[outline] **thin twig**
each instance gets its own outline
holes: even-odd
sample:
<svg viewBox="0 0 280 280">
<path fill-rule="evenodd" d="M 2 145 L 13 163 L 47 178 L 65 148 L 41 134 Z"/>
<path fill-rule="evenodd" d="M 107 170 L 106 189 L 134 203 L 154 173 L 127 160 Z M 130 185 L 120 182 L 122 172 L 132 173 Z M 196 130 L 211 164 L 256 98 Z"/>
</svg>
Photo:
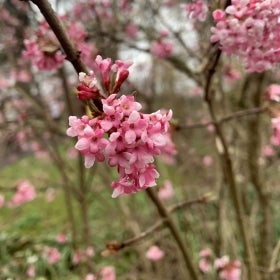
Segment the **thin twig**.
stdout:
<svg viewBox="0 0 280 280">
<path fill-rule="evenodd" d="M 187 125 L 179 125 L 175 124 L 174 126 L 176 130 L 185 129 L 195 129 L 208 127 L 210 125 L 221 124 L 228 121 L 235 120 L 245 117 L 257 114 L 259 114 L 263 113 L 267 111 L 267 107 L 255 107 L 257 108 L 253 108 L 245 110 L 239 111 L 224 117 L 216 121 L 211 121 L 202 123 L 198 123 Z"/>
</svg>

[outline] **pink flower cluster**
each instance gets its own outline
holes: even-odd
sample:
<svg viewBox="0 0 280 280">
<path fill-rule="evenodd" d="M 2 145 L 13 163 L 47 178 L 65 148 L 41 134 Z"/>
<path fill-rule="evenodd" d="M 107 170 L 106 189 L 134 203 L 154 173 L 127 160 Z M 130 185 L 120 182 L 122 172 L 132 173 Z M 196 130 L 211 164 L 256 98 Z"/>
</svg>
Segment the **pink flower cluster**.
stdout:
<svg viewBox="0 0 280 280">
<path fill-rule="evenodd" d="M 241 278 L 241 265 L 239 261 L 230 261 L 228 256 L 223 256 L 222 258 L 218 259 L 216 259 L 214 263 L 214 267 L 219 271 L 219 275 L 220 279 L 225 280 L 240 280 Z"/>
<path fill-rule="evenodd" d="M 117 95 L 123 82 L 128 78 L 129 73 L 128 69 L 132 63 L 118 60 L 113 64 L 110 58 L 104 59 L 100 56 L 97 56 L 94 62 L 93 71 L 88 75 L 84 73 L 79 74 L 80 83 L 77 88 L 79 99 L 86 102 L 92 110 L 93 119 L 86 116 L 79 118 L 72 116 L 69 117 L 69 127 L 66 134 L 71 137 L 79 137 L 75 147 L 85 156 L 85 165 L 88 169 L 93 165 L 95 161 L 102 162 L 106 160 L 111 167 L 117 167 L 119 175 L 118 181 L 112 183 L 113 191 L 113 198 L 123 194 L 134 193 L 143 189 L 154 186 L 159 175 L 154 166 L 154 156 L 158 155 L 167 150 L 171 154 L 173 147 L 168 130 L 170 120 L 172 115 L 172 111 L 164 112 L 158 111 L 151 114 L 144 114 L 138 111 L 142 108 L 141 104 L 135 101 L 133 96 Z"/>
<path fill-rule="evenodd" d="M 166 40 L 159 39 L 159 40 L 152 42 L 150 50 L 153 55 L 158 58 L 161 59 L 171 56 L 173 53 L 173 43 Z"/>
<path fill-rule="evenodd" d="M 159 33 L 159 35 L 158 39 L 152 42 L 150 48 L 150 52 L 156 57 L 160 59 L 164 59 L 164 58 L 172 56 L 174 51 L 174 46 L 172 42 L 167 39 L 169 35 L 169 31 L 164 29 Z"/>
<path fill-rule="evenodd" d="M 212 13 L 217 26 L 211 28 L 212 34 L 211 41 L 214 43 L 220 41 L 222 51 L 229 55 L 236 55 L 245 62 L 246 70 L 250 72 L 261 72 L 271 68 L 280 61 L 280 32 L 279 34 L 280 23 L 279 19 L 280 13 L 280 2 L 271 0 L 232 0 L 232 4 L 227 7 L 225 11 L 220 10 L 216 10 Z"/>
<path fill-rule="evenodd" d="M 220 258 L 216 258 L 214 261 L 214 265 L 212 265 L 211 259 L 213 255 L 211 250 L 207 248 L 200 251 L 199 256 L 200 256 L 199 265 L 200 270 L 204 273 L 208 273 L 212 270 L 213 266 L 214 268 L 218 273 L 219 277 L 219 279 L 224 280 L 240 280 L 241 278 L 241 265 L 239 261 L 230 261 L 229 257 L 228 256 L 224 256 Z"/>
<path fill-rule="evenodd" d="M 17 186 L 17 190 L 13 197 L 12 198 L 8 203 L 9 207 L 17 207 L 25 203 L 33 200 L 36 196 L 35 188 L 34 187 L 31 183 L 26 180 L 21 180 Z"/>
<path fill-rule="evenodd" d="M 104 266 L 98 273 L 98 277 L 97 277 L 93 274 L 87 274 L 85 278 L 85 280 L 98 280 L 96 279 L 105 280 L 116 280 L 116 276 L 115 269 L 113 266 Z"/>
<path fill-rule="evenodd" d="M 200 258 L 199 263 L 199 269 L 204 273 L 208 273 L 212 268 L 212 264 L 211 266 L 210 260 L 212 256 L 212 251 L 210 249 L 206 248 L 206 249 L 201 250 L 199 254 Z"/>
<path fill-rule="evenodd" d="M 117 167 L 119 175 L 119 181 L 111 183 L 114 189 L 113 198 L 125 193 L 134 193 L 140 190 L 156 185 L 156 179 L 159 175 L 153 163 L 155 155 L 159 155 L 162 149 L 166 144 L 166 138 L 168 133 L 169 121 L 172 115 L 171 111 L 163 114 L 159 111 L 151 114 L 145 114 L 138 112 L 141 108 L 140 103 L 134 101 L 134 96 L 121 96 L 119 99 L 114 93 L 108 97 L 101 100 L 103 105 L 103 113 L 101 116 L 91 119 L 84 115 L 80 120 L 74 116 L 69 116 L 69 123 L 70 127 L 67 131 L 68 136 L 79 138 L 75 146 L 85 157 L 85 165 L 88 169 L 97 161 L 101 162 L 107 159 L 108 163 L 111 167 Z"/>
<path fill-rule="evenodd" d="M 202 22 L 206 20 L 208 11 L 208 7 L 206 3 L 204 1 L 200 0 L 193 0 L 194 3 L 188 4 L 183 4 L 181 5 L 184 9 L 186 12 L 187 16 L 191 19 L 196 19 Z"/>
<path fill-rule="evenodd" d="M 106 267 L 102 268 L 100 272 L 99 273 L 99 274 L 102 278 L 102 280 L 116 280 L 116 276 L 115 269 L 113 266 L 104 266 Z"/>
<path fill-rule="evenodd" d="M 41 21 L 38 29 L 35 33 L 34 38 L 30 39 L 26 39 L 24 42 L 25 46 L 25 50 L 23 52 L 23 57 L 30 59 L 33 64 L 40 70 L 50 71 L 55 70 L 59 68 L 63 65 L 65 60 L 65 56 L 62 52 L 58 40 L 46 21 Z M 65 16 L 61 16 L 60 18 L 63 23 L 66 30 L 70 39 L 74 44 L 77 49 L 81 52 L 81 57 L 88 66 L 91 66 L 92 57 L 93 58 L 96 56 L 97 52 L 96 48 L 94 44 L 89 45 L 89 44 L 85 42 L 87 34 L 84 28 L 80 23 L 76 22 L 72 22 Z"/>
<path fill-rule="evenodd" d="M 56 264 L 61 258 L 61 254 L 58 250 L 57 248 L 51 247 L 45 247 L 44 250 L 43 254 L 44 256 L 50 264 Z"/>
<path fill-rule="evenodd" d="M 95 253 L 93 247 L 88 247 L 84 250 L 80 250 L 80 249 L 75 251 L 73 255 L 72 263 L 75 265 L 76 265 L 84 261 L 89 258 L 91 258 L 93 257 Z"/>
</svg>

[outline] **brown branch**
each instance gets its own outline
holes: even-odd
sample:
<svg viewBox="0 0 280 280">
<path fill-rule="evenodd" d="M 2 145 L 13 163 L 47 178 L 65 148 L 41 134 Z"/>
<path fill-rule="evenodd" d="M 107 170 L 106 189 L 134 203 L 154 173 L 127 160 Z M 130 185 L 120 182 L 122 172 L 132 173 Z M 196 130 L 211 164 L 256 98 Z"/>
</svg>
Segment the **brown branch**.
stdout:
<svg viewBox="0 0 280 280">
<path fill-rule="evenodd" d="M 85 65 L 81 61 L 79 52 L 75 49 L 72 43 L 68 37 L 58 17 L 48 1 L 46 0 L 31 0 L 39 9 L 55 34 L 64 51 L 66 55 L 67 60 L 71 62 L 77 73 L 83 72 L 87 73 L 87 69 Z"/>
<path fill-rule="evenodd" d="M 109 251 L 111 251 L 110 255 L 124 248 L 132 245 L 144 239 L 158 230 L 163 226 L 163 224 L 167 222 L 167 219 L 163 217 L 159 220 L 152 226 L 143 232 L 136 236 L 121 242 L 108 242 L 106 246 Z M 186 208 L 192 206 L 190 205 L 199 204 L 205 204 L 210 202 L 214 200 L 210 197 L 212 197 L 212 194 L 206 194 L 206 195 L 190 200 L 180 202 L 168 208 L 167 211 L 170 214 L 180 209 Z"/>
<path fill-rule="evenodd" d="M 261 114 L 267 111 L 267 107 L 255 107 L 257 108 L 253 108 L 236 112 L 220 119 L 215 122 L 216 121 L 211 121 L 203 123 L 199 123 L 188 125 L 179 125 L 175 124 L 172 126 L 174 126 L 176 130 L 185 129 L 194 129 L 207 127 L 210 125 L 221 124 L 228 121 L 235 120 L 245 117 L 258 114 Z"/>
</svg>

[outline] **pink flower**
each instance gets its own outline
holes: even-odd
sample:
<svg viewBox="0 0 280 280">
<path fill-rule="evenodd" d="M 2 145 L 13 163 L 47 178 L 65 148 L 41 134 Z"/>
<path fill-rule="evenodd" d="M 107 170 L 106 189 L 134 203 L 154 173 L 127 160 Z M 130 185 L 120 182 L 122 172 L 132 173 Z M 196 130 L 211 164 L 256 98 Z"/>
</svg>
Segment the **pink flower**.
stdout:
<svg viewBox="0 0 280 280">
<path fill-rule="evenodd" d="M 146 258 L 148 258 L 150 260 L 155 262 L 163 258 L 164 257 L 164 253 L 158 246 L 154 245 L 150 247 L 146 253 Z"/>
<path fill-rule="evenodd" d="M 234 261 L 230 262 L 223 267 L 222 268 L 219 273 L 219 275 L 220 279 L 227 280 L 240 280 L 241 278 L 241 265 L 239 261 Z"/>
<path fill-rule="evenodd" d="M 32 278 L 33 277 L 37 276 L 36 275 L 36 269 L 34 265 L 30 265 L 27 270 L 26 273 L 27 276 Z"/>
<path fill-rule="evenodd" d="M 115 270 L 114 267 L 110 266 L 107 266 L 103 268 L 99 273 L 102 278 L 102 280 L 116 280 Z"/>
<path fill-rule="evenodd" d="M 163 40 L 160 40 L 152 42 L 150 50 L 153 55 L 158 58 L 161 59 L 172 56 L 173 52 L 173 43 Z"/>
<path fill-rule="evenodd" d="M 46 247 L 44 250 L 44 256 L 50 264 L 55 264 L 61 259 L 61 255 L 57 248 L 50 247 Z"/>
<path fill-rule="evenodd" d="M 64 244 L 67 240 L 67 235 L 64 233 L 59 233 L 56 237 L 56 239 L 57 243 Z"/>
<path fill-rule="evenodd" d="M 205 21 L 207 16 L 208 11 L 208 7 L 207 4 L 200 0 L 193 0 L 194 3 L 190 4 L 183 4 L 181 5 L 185 10 L 187 14 L 187 16 L 191 19 L 196 19 L 202 22 L 203 21 Z"/>
<path fill-rule="evenodd" d="M 224 256 L 220 258 L 217 258 L 214 262 L 214 267 L 217 269 L 221 269 L 226 266 L 229 262 L 229 256 Z"/>
<path fill-rule="evenodd" d="M 94 274 L 87 274 L 85 278 L 85 280 L 96 280 L 96 276 L 95 278 Z"/>
<path fill-rule="evenodd" d="M 34 186 L 29 182 L 26 180 L 21 180 L 17 186 L 17 190 L 16 192 L 9 203 L 9 206 L 12 207 L 17 207 L 23 204 L 24 203 L 31 201 L 36 197 L 36 194 Z"/>
<path fill-rule="evenodd" d="M 136 24 L 130 23 L 125 26 L 125 30 L 126 34 L 129 39 L 135 39 L 139 31 L 138 26 L 134 25 Z"/>
<path fill-rule="evenodd" d="M 212 269 L 212 265 L 210 264 L 209 260 L 205 258 L 201 258 L 199 261 L 199 268 L 203 273 L 207 273 Z"/>
<path fill-rule="evenodd" d="M 4 196 L 0 194 L 0 208 L 2 208 L 4 206 L 5 202 L 5 197 Z"/>
<path fill-rule="evenodd" d="M 214 11 L 213 14 L 214 21 L 217 22 L 221 21 L 225 19 L 225 12 L 222 10 L 218 9 Z"/>
<path fill-rule="evenodd" d="M 208 248 L 201 250 L 199 253 L 200 258 L 199 263 L 199 268 L 203 273 L 207 273 L 208 272 L 212 269 L 212 265 L 210 263 L 210 259 L 212 255 L 212 251 Z"/>
<path fill-rule="evenodd" d="M 213 158 L 211 156 L 207 155 L 205 156 L 204 156 L 202 161 L 204 166 L 209 167 L 213 164 Z"/>
<path fill-rule="evenodd" d="M 162 200 L 167 200 L 172 198 L 174 194 L 174 192 L 172 184 L 169 180 L 165 180 L 161 188 L 159 189 L 158 193 L 158 197 Z"/>
<path fill-rule="evenodd" d="M 208 258 L 212 256 L 212 252 L 209 248 L 205 248 L 207 249 L 204 249 L 199 252 L 199 256 L 202 258 Z"/>
<path fill-rule="evenodd" d="M 239 80 L 241 77 L 241 76 L 240 72 L 235 69 L 229 65 L 227 65 L 224 70 L 224 74 L 226 79 L 227 79 L 227 81 L 231 83 L 237 81 L 235 80 Z"/>
<path fill-rule="evenodd" d="M 273 101 L 280 102 L 280 85 L 276 84 L 271 84 L 266 90 L 266 95 L 268 99 Z"/>
<path fill-rule="evenodd" d="M 275 151 L 271 145 L 267 145 L 263 147 L 262 151 L 262 155 L 266 157 L 271 157 L 275 155 Z"/>
<path fill-rule="evenodd" d="M 80 250 L 76 250 L 74 253 L 72 261 L 73 264 L 76 265 L 80 263 L 80 262 L 84 260 L 84 252 Z"/>
<path fill-rule="evenodd" d="M 85 253 L 86 256 L 89 257 L 93 257 L 94 255 L 94 251 L 93 247 L 87 247 Z"/>
</svg>

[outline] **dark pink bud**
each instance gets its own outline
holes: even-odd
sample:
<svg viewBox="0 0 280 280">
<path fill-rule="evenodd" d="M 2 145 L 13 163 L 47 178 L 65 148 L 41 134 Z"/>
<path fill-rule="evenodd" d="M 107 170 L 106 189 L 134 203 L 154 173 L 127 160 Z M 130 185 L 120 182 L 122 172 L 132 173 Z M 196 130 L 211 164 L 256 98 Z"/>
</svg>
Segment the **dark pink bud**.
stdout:
<svg viewBox="0 0 280 280">
<path fill-rule="evenodd" d="M 81 83 L 77 88 L 78 92 L 78 98 L 83 101 L 91 99 L 95 99 L 100 97 L 100 95 L 99 91 L 96 87 L 92 88 L 90 88 L 85 85 Z"/>
<path fill-rule="evenodd" d="M 120 71 L 115 84 L 113 91 L 113 93 L 117 93 L 119 91 L 122 84 L 128 77 L 129 75 L 129 71 L 125 69 L 121 71 Z"/>
</svg>

